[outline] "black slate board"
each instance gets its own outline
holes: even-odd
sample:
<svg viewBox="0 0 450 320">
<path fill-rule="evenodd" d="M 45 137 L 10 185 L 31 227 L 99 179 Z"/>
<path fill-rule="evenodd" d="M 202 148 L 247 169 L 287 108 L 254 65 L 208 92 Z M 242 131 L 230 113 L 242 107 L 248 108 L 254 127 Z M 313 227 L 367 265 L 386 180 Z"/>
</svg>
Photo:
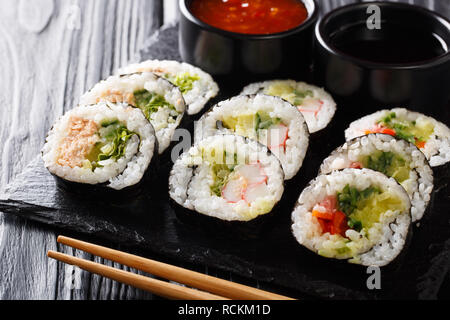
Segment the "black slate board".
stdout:
<svg viewBox="0 0 450 320">
<path fill-rule="evenodd" d="M 308 157 L 298 179 L 288 183 L 283 198 L 283 210 L 272 222 L 272 226 L 257 238 L 248 240 L 232 237 L 214 235 L 178 219 L 170 204 L 167 189 L 167 181 L 171 166 L 170 162 L 163 163 L 159 171 L 159 175 L 154 184 L 157 188 L 147 187 L 144 192 L 132 198 L 105 202 L 93 199 L 89 200 L 57 189 L 54 179 L 43 166 L 42 160 L 38 157 L 25 169 L 0 197 L 0 211 L 14 214 L 58 228 L 93 235 L 122 245 L 145 249 L 176 261 L 193 263 L 231 272 L 240 276 L 297 290 L 300 297 L 305 295 L 315 297 L 333 299 L 369 299 L 392 298 L 410 299 L 421 298 L 436 298 L 450 268 L 450 211 L 448 179 L 440 182 L 436 189 L 430 211 L 418 227 L 414 227 L 412 240 L 402 257 L 392 266 L 382 269 L 382 290 L 371 291 L 367 289 L 366 282 L 368 275 L 365 268 L 324 259 L 309 252 L 296 243 L 290 232 L 290 214 L 295 201 L 308 181 L 315 177 L 322 159 L 336 147 L 343 143 L 343 129 L 358 116 L 339 111 L 329 133 L 313 138 Z M 179 60 L 177 39 L 179 34 L 176 25 L 162 30 L 152 38 L 147 49 L 141 51 L 141 59 L 170 59 Z M 236 94 L 226 83 L 220 83 L 222 91 L 220 99 Z"/>
</svg>

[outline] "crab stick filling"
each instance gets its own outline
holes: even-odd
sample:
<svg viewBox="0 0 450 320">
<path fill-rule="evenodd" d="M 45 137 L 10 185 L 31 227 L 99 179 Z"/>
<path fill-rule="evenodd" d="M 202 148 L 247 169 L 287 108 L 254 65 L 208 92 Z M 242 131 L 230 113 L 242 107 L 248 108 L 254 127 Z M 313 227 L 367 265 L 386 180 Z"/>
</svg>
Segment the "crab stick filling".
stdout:
<svg viewBox="0 0 450 320">
<path fill-rule="evenodd" d="M 250 206 L 255 201 L 260 198 L 267 196 L 268 192 L 267 181 L 268 183 L 268 177 L 260 163 L 259 163 L 234 166 L 216 165 L 213 168 L 215 182 L 211 187 L 212 193 L 223 198 L 229 203 L 236 203 L 243 201 Z"/>
<path fill-rule="evenodd" d="M 309 112 L 314 114 L 315 118 L 318 118 L 318 116 L 324 105 L 323 101 L 319 99 L 307 99 L 303 101 L 303 102 L 298 108 L 300 112 L 305 113 Z"/>
</svg>

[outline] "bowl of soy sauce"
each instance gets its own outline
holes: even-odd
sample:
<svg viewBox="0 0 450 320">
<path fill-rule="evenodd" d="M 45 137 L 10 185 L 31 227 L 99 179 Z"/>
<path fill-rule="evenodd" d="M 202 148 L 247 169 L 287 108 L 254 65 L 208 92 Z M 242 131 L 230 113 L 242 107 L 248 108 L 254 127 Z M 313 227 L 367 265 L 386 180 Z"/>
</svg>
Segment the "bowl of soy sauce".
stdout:
<svg viewBox="0 0 450 320">
<path fill-rule="evenodd" d="M 315 34 L 314 79 L 316 83 L 323 86 L 333 95 L 350 117 L 355 118 L 372 111 L 388 107 L 404 107 L 439 117 L 446 115 L 450 100 L 450 22 L 439 14 L 418 6 L 400 3 L 378 2 L 365 2 L 338 8 L 322 18 L 316 26 Z"/>
</svg>

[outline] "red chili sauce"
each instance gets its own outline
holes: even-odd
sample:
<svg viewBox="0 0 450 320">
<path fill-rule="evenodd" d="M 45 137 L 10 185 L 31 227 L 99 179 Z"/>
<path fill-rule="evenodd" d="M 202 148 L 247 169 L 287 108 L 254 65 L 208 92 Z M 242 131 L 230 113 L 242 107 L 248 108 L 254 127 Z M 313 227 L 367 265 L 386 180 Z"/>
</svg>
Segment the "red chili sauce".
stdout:
<svg viewBox="0 0 450 320">
<path fill-rule="evenodd" d="M 237 33 L 246 34 L 271 34 L 278 33 L 292 29 L 302 24 L 308 17 L 308 12 L 303 2 L 299 0 L 193 0 L 190 7 L 192 13 L 203 22 L 220 29 Z"/>
</svg>

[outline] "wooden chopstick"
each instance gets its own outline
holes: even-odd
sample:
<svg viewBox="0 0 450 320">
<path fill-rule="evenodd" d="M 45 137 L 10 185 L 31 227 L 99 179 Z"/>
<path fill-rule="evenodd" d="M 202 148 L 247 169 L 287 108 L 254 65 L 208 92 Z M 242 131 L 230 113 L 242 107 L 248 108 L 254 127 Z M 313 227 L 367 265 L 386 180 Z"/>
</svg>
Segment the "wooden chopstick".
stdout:
<svg viewBox="0 0 450 320">
<path fill-rule="evenodd" d="M 229 300 L 226 298 L 222 297 L 205 292 L 188 288 L 136 274 L 90 261 L 85 260 L 54 251 L 48 251 L 48 257 L 55 259 L 68 264 L 77 266 L 85 270 L 114 280 L 141 289 L 151 292 L 159 296 L 170 299 L 183 300 Z"/>
<path fill-rule="evenodd" d="M 293 300 L 292 298 L 272 293 L 207 275 L 167 264 L 112 249 L 89 243 L 66 237 L 59 236 L 57 241 L 62 244 L 66 245 L 121 264 L 169 280 L 184 284 L 190 287 L 211 293 L 218 296 L 236 300 Z"/>
</svg>

